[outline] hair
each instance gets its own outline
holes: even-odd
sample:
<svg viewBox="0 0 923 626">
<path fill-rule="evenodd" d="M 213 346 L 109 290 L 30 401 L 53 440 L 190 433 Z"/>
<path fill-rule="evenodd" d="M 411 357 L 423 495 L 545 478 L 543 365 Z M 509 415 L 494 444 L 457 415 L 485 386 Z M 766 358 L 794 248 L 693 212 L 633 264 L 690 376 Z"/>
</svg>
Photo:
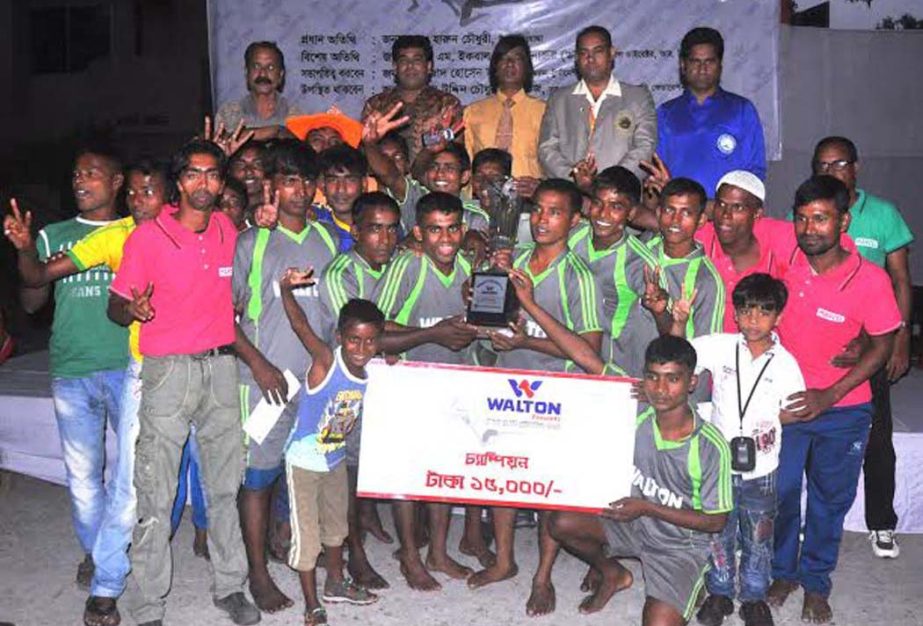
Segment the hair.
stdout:
<svg viewBox="0 0 923 626">
<path fill-rule="evenodd" d="M 475 172 L 482 166 L 488 164 L 495 164 L 499 166 L 506 176 L 510 176 L 512 172 L 512 157 L 508 151 L 495 148 L 487 148 L 479 151 L 474 157 L 472 164 L 472 171 Z"/>
<path fill-rule="evenodd" d="M 629 170 L 621 166 L 610 166 L 602 171 L 594 178 L 592 188 L 594 192 L 605 190 L 611 190 L 627 196 L 636 204 L 640 202 L 641 192 L 641 184 L 636 175 Z"/>
<path fill-rule="evenodd" d="M 392 45 L 392 61 L 396 62 L 400 52 L 405 49 L 418 48 L 423 50 L 427 62 L 432 62 L 434 57 L 432 45 L 430 40 L 427 36 L 417 35 L 401 35 L 396 38 Z"/>
<path fill-rule="evenodd" d="M 732 293 L 732 301 L 735 309 L 739 309 L 757 306 L 780 313 L 784 310 L 788 297 L 788 292 L 784 283 L 768 274 L 764 273 L 754 273 L 743 278 L 734 289 Z"/>
<path fill-rule="evenodd" d="M 126 166 L 124 170 L 127 185 L 127 179 L 130 174 L 134 173 L 138 173 L 143 176 L 160 177 L 164 185 L 164 194 L 166 202 L 170 203 L 174 202 L 177 191 L 171 183 L 170 165 L 162 159 L 156 159 L 149 157 L 142 157 Z"/>
<path fill-rule="evenodd" d="M 847 154 L 848 160 L 854 162 L 858 161 L 859 157 L 857 148 L 854 142 L 846 137 L 838 136 L 829 136 L 820 140 L 815 147 L 812 160 L 816 162 L 819 153 L 824 149 L 830 147 L 839 147 L 845 150 Z"/>
<path fill-rule="evenodd" d="M 110 166 L 115 174 L 121 174 L 123 169 L 123 162 L 118 152 L 115 148 L 108 140 L 100 138 L 88 140 L 82 143 L 75 152 L 73 162 L 75 163 L 82 156 L 91 154 L 103 158 Z"/>
<path fill-rule="evenodd" d="M 338 332 L 342 333 L 349 325 L 360 324 L 373 324 L 381 331 L 384 329 L 385 321 L 384 313 L 372 302 L 364 299 L 352 298 L 347 303 L 342 306 L 339 313 L 337 327 Z"/>
<path fill-rule="evenodd" d="M 416 216 L 416 224 L 420 224 L 424 216 L 437 211 L 448 214 L 456 214 L 463 215 L 463 207 L 461 199 L 457 196 L 444 192 L 437 192 L 427 193 L 418 201 L 415 208 Z"/>
<path fill-rule="evenodd" d="M 181 174 L 189 165 L 191 156 L 198 154 L 206 154 L 215 157 L 221 177 L 225 178 L 227 166 L 227 158 L 223 150 L 216 144 L 210 141 L 196 138 L 183 145 L 172 157 L 170 167 L 171 179 L 178 180 Z"/>
<path fill-rule="evenodd" d="M 308 144 L 293 138 L 285 138 L 277 141 L 268 149 L 267 154 L 266 177 L 270 178 L 275 175 L 298 175 L 315 181 L 321 173 L 319 160 L 316 153 Z"/>
<path fill-rule="evenodd" d="M 600 35 L 604 40 L 607 47 L 612 47 L 612 39 L 610 31 L 604 27 L 599 25 L 591 25 L 579 31 L 575 41 L 579 44 L 580 39 L 587 35 L 593 34 Z"/>
<path fill-rule="evenodd" d="M 684 195 L 693 195 L 697 196 L 699 201 L 700 211 L 704 211 L 707 200 L 707 195 L 701 184 L 696 181 L 689 178 L 679 177 L 670 180 L 664 187 L 661 193 L 661 204 L 669 197 Z"/>
<path fill-rule="evenodd" d="M 322 151 L 319 156 L 321 171 L 326 172 L 332 170 L 344 170 L 351 174 L 362 177 L 367 176 L 368 170 L 368 162 L 363 152 L 347 144 L 337 144 Z"/>
<path fill-rule="evenodd" d="M 265 142 L 251 139 L 246 142 L 231 155 L 228 160 L 229 164 L 234 162 L 240 159 L 243 153 L 249 150 L 255 150 L 261 158 L 266 158 L 268 151 L 268 146 Z"/>
<path fill-rule="evenodd" d="M 242 208 L 245 213 L 249 207 L 249 202 L 246 188 L 243 183 L 235 178 L 228 176 L 225 181 L 224 189 L 222 193 L 232 192 L 242 198 Z"/>
<path fill-rule="evenodd" d="M 271 41 L 257 41 L 249 44 L 244 52 L 245 66 L 249 68 L 252 57 L 258 49 L 264 49 L 272 51 L 278 56 L 280 68 L 284 73 L 285 67 L 285 62 L 284 55 L 276 43 Z"/>
<path fill-rule="evenodd" d="M 828 175 L 813 176 L 802 183 L 795 192 L 793 212 L 799 207 L 820 200 L 832 200 L 837 210 L 841 215 L 848 212 L 850 204 L 849 191 L 845 184 L 838 179 Z"/>
<path fill-rule="evenodd" d="M 397 132 L 396 130 L 392 130 L 379 140 L 379 146 L 384 143 L 389 142 L 395 143 L 397 146 L 399 151 L 403 153 L 405 159 L 409 160 L 410 155 L 409 146 L 405 137 Z"/>
<path fill-rule="evenodd" d="M 499 87 L 499 80 L 497 75 L 497 71 L 500 61 L 504 55 L 517 48 L 523 48 L 525 52 L 526 63 L 525 72 L 523 83 L 523 88 L 525 92 L 530 92 L 533 86 L 534 76 L 534 69 L 531 56 L 531 50 L 527 40 L 524 36 L 517 34 L 512 34 L 500 37 L 491 55 L 489 67 L 489 79 L 492 92 L 496 92 Z"/>
<path fill-rule="evenodd" d="M 381 191 L 363 193 L 357 197 L 352 206 L 351 212 L 354 223 L 358 223 L 367 211 L 380 208 L 393 211 L 400 219 L 400 208 L 398 204 L 392 197 Z"/>
<path fill-rule="evenodd" d="M 533 195 L 533 199 L 536 199 L 540 193 L 547 192 L 554 192 L 559 193 L 567 197 L 572 213 L 576 213 L 581 210 L 583 202 L 583 195 L 575 184 L 571 181 L 560 178 L 550 178 L 542 181 L 537 187 Z"/>
<path fill-rule="evenodd" d="M 697 361 L 697 355 L 695 349 L 686 339 L 669 335 L 665 335 L 656 338 L 649 343 L 645 351 L 645 368 L 655 364 L 678 363 L 686 367 L 691 375 L 694 371 Z"/>
<path fill-rule="evenodd" d="M 680 59 L 688 59 L 693 46 L 707 44 L 712 45 L 719 60 L 723 60 L 724 48 L 724 41 L 722 35 L 718 30 L 708 27 L 696 27 L 686 33 L 681 42 L 680 49 Z"/>
<path fill-rule="evenodd" d="M 467 151 L 461 144 L 454 142 L 449 142 L 445 149 L 436 155 L 432 155 L 430 163 L 432 163 L 439 154 L 447 153 L 455 157 L 459 164 L 460 171 L 463 172 L 468 171 L 471 167 L 471 161 Z"/>
</svg>

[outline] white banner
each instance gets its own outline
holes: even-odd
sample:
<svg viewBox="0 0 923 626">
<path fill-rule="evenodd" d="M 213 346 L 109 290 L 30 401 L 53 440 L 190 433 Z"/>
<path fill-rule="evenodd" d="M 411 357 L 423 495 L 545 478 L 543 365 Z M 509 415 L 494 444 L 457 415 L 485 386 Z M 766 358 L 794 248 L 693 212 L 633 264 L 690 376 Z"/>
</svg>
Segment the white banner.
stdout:
<svg viewBox="0 0 923 626">
<path fill-rule="evenodd" d="M 726 40 L 723 86 L 754 101 L 764 126 L 767 158 L 777 160 L 781 157 L 777 69 L 778 62 L 779 4 L 769 0 L 648 0 L 642 3 L 631 0 L 344 0 L 263 0 L 259 2 L 208 0 L 211 61 L 215 105 L 245 96 L 243 52 L 251 41 L 275 40 L 286 55 L 286 96 L 308 112 L 324 111 L 333 103 L 349 114 L 358 117 L 364 100 L 394 83 L 390 54 L 392 41 L 400 34 L 430 35 L 435 52 L 433 85 L 456 94 L 465 105 L 489 94 L 488 69 L 490 54 L 500 34 L 521 33 L 529 38 L 536 72 L 534 94 L 544 98 L 555 87 L 575 81 L 574 64 L 575 33 L 594 22 L 610 29 L 619 52 L 615 73 L 626 82 L 647 84 L 658 104 L 679 94 L 678 48 L 682 37 L 693 26 L 706 25 L 719 29 Z"/>
<path fill-rule="evenodd" d="M 358 494 L 363 497 L 485 504 L 542 509 L 564 509 L 594 512 L 631 493 L 636 403 L 631 397 L 629 379 L 418 363 L 400 363 L 391 367 L 377 360 L 368 366 L 369 383 L 364 402 Z"/>
</svg>

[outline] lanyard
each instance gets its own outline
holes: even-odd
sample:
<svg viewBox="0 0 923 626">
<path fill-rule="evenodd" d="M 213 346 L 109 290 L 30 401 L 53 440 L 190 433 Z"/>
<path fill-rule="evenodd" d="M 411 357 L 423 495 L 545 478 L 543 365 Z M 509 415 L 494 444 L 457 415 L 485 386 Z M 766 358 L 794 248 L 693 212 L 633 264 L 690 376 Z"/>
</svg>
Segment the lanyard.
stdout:
<svg viewBox="0 0 923 626">
<path fill-rule="evenodd" d="M 739 344 L 736 346 L 735 359 L 735 363 L 736 367 L 735 371 L 737 387 L 738 408 L 740 420 L 740 428 L 741 436 L 743 433 L 743 421 L 747 410 L 757 387 L 768 366 L 775 355 L 771 353 L 757 376 L 749 393 L 745 404 L 743 403 L 741 390 L 740 373 Z"/>
</svg>

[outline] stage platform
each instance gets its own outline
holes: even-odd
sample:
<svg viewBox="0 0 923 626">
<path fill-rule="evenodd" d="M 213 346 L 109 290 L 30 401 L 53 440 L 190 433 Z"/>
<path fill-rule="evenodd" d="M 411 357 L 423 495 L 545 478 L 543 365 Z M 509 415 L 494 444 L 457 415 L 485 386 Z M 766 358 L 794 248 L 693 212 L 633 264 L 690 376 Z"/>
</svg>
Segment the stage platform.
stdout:
<svg viewBox="0 0 923 626">
<path fill-rule="evenodd" d="M 36 352 L 14 358 L 0 367 L 0 468 L 61 484 L 65 484 L 65 474 L 51 396 L 47 352 Z M 912 369 L 910 374 L 892 388 L 892 403 L 894 415 L 894 442 L 897 454 L 897 489 L 895 507 L 900 519 L 898 531 L 904 533 L 923 533 L 923 472 L 918 471 L 923 462 L 923 369 Z M 865 531 L 863 508 L 864 488 L 860 479 L 857 499 L 845 522 L 846 530 Z M 109 431 L 106 444 L 111 456 L 114 452 L 115 436 Z"/>
</svg>

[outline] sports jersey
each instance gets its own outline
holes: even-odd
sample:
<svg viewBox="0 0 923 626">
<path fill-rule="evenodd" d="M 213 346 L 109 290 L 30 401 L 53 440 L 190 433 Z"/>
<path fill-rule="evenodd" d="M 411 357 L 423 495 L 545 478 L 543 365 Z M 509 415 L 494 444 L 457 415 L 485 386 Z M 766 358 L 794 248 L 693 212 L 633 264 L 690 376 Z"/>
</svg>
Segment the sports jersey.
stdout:
<svg viewBox="0 0 923 626">
<path fill-rule="evenodd" d="M 649 342 L 659 335 L 653 315 L 640 305 L 645 290 L 644 267 L 653 268 L 654 260 L 646 246 L 634 236 L 626 232 L 618 242 L 603 250 L 595 250 L 591 225 L 585 223 L 573 231 L 569 239 L 569 248 L 587 263 L 595 279 L 600 303 L 600 319 L 604 332 L 602 356 L 605 361 L 614 363 L 630 376 L 639 377 L 643 374 L 644 362 L 644 352 Z"/>
<path fill-rule="evenodd" d="M 457 254 L 452 272 L 447 276 L 440 271 L 429 257 L 408 251 L 394 258 L 389 265 L 384 277 L 378 299 L 378 305 L 388 320 L 410 327 L 427 328 L 435 325 L 444 319 L 464 314 L 466 310 L 462 297 L 462 290 L 471 273 L 470 263 L 461 255 Z M 470 363 L 470 352 L 468 348 L 456 351 L 434 343 L 425 343 L 409 350 L 404 354 L 408 360 L 453 364 Z"/>
<path fill-rule="evenodd" d="M 411 177 L 405 177 L 406 191 L 403 199 L 398 198 L 389 191 L 387 192 L 400 204 L 401 224 L 405 232 L 409 233 L 416 224 L 416 206 L 419 200 L 430 192 L 422 183 Z M 462 199 L 463 211 L 463 222 L 469 230 L 479 230 L 484 232 L 488 230 L 489 217 L 486 211 L 482 209 L 477 201 Z"/>
<path fill-rule="evenodd" d="M 67 252 L 68 256 L 79 270 L 83 271 L 98 265 L 105 265 L 115 272 L 119 271 L 125 242 L 136 226 L 134 218 L 129 216 L 98 228 L 79 241 Z M 129 326 L 129 347 L 131 355 L 135 360 L 140 362 L 141 358 L 139 347 L 140 322 L 134 321 Z"/>
<path fill-rule="evenodd" d="M 98 265 L 54 282 L 55 307 L 49 346 L 51 376 L 77 379 L 98 371 L 122 369 L 127 365 L 128 349 L 128 330 L 109 320 L 107 313 L 109 295 L 108 289 L 114 277 L 109 268 Z M 40 230 L 36 243 L 39 259 L 42 263 L 57 252 L 67 251 L 79 241 L 100 227 L 116 223 L 105 221 L 90 221 L 78 216 L 71 219 L 51 224 Z"/>
<path fill-rule="evenodd" d="M 373 302 L 377 300 L 381 284 L 381 280 L 388 266 L 375 271 L 368 263 L 354 248 L 338 255 L 325 267 L 321 280 L 320 298 L 328 311 L 335 327 L 340 310 L 350 299 L 357 298 L 368 300 Z"/>
<path fill-rule="evenodd" d="M 584 261 L 567 248 L 538 275 L 533 275 L 528 265 L 535 248 L 534 243 L 517 249 L 513 267 L 523 270 L 531 279 L 534 286 L 534 298 L 537 304 L 573 332 L 579 334 L 602 331 L 598 316 L 598 305 L 597 290 L 591 271 Z M 575 364 L 566 359 L 526 349 L 498 352 L 497 367 L 557 372 L 570 370 Z M 532 318 L 523 311 L 526 320 L 525 333 L 531 337 L 546 338 L 546 334 Z"/>
<path fill-rule="evenodd" d="M 337 467 L 346 458 L 345 438 L 361 419 L 362 406 L 367 380 L 353 376 L 342 361 L 341 347 L 336 347 L 334 361 L 326 377 L 317 387 L 312 389 L 306 384 L 301 396 L 297 418 L 289 438 L 285 456 L 287 463 L 310 471 L 327 472 Z"/>
<path fill-rule="evenodd" d="M 335 231 L 339 238 L 338 252 L 342 253 L 351 249 L 355 243 L 351 233 L 351 225 L 344 222 L 337 218 L 333 211 L 330 207 L 322 205 L 315 205 L 314 207 L 317 217 L 317 221 L 323 223 L 330 225 Z"/>
<path fill-rule="evenodd" d="M 662 438 L 653 407 L 649 407 L 637 417 L 634 454 L 634 473 L 632 483 L 632 497 L 644 499 L 668 507 L 698 511 L 711 514 L 727 513 L 733 509 L 732 477 L 728 444 L 717 427 L 705 421 L 692 409 L 695 424 L 691 435 L 682 441 L 669 441 Z M 655 548 L 674 548 L 685 545 L 700 548 L 709 546 L 712 534 L 684 528 L 650 516 L 642 516 L 631 522 L 632 529 L 641 535 L 643 545 Z"/>
</svg>

